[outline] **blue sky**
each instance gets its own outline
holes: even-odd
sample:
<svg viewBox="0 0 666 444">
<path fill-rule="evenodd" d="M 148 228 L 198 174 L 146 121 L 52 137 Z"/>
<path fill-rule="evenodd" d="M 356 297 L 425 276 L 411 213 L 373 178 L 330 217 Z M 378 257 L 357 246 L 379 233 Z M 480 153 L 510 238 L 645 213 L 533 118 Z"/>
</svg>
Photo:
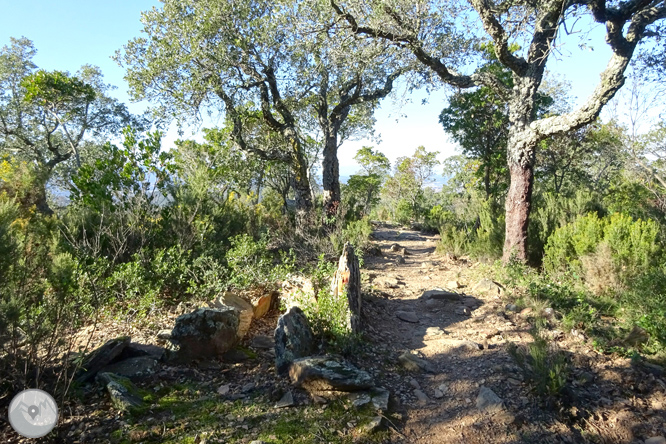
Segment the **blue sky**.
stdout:
<svg viewBox="0 0 666 444">
<path fill-rule="evenodd" d="M 106 82 L 119 87 L 113 94 L 137 112 L 145 107 L 140 104 L 130 105 L 126 92 L 127 86 L 123 80 L 124 70 L 109 58 L 129 40 L 139 35 L 141 29 L 140 12 L 161 4 L 155 0 L 100 0 L 92 1 L 0 0 L 0 47 L 9 44 L 9 38 L 25 36 L 33 41 L 38 52 L 35 61 L 40 68 L 51 70 L 57 69 L 75 72 L 83 63 L 101 67 Z M 366 140 L 346 142 L 341 148 L 339 155 L 342 176 L 354 173 L 357 168 L 352 158 L 362 145 L 375 145 L 393 161 L 399 156 L 410 155 L 420 144 L 430 151 L 440 151 L 440 159 L 455 154 L 455 149 L 438 123 L 438 116 L 445 103 L 445 92 L 440 90 L 428 95 L 425 91 L 418 91 L 411 96 L 411 103 L 398 107 L 390 100 L 385 100 L 376 114 L 377 122 L 376 133 L 381 135 L 381 144 Z M 551 56 L 548 67 L 559 79 L 571 81 L 571 94 L 580 104 L 592 91 L 611 53 L 603 41 L 603 27 L 597 26 L 585 38 L 586 47 L 579 48 L 581 32 L 564 38 L 555 57 Z M 164 139 L 167 148 L 177 136 L 172 129 Z M 420 103 L 427 98 L 427 104 Z M 578 25 L 581 31 L 584 25 Z"/>
</svg>

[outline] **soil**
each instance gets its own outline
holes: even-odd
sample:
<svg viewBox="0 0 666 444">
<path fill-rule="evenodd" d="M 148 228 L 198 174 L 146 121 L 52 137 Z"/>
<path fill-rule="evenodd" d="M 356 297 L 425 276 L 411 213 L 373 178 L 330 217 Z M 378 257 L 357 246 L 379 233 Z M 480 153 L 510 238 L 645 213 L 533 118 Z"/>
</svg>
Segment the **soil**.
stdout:
<svg viewBox="0 0 666 444">
<path fill-rule="evenodd" d="M 495 286 L 489 291 L 473 290 L 478 281 L 492 278 L 484 264 L 435 252 L 438 236 L 378 224 L 372 237 L 380 255 L 366 257 L 362 268 L 364 345 L 348 359 L 372 374 L 377 385 L 391 391 L 391 413 L 383 417 L 389 430 L 380 435 L 383 442 L 408 443 L 641 443 L 654 436 L 666 436 L 666 377 L 661 367 L 641 365 L 626 358 L 598 353 L 583 333 L 559 331 L 556 318 L 548 325 L 553 346 L 565 354 L 571 367 L 563 396 L 551 400 L 535 393 L 533 385 L 508 351 L 513 347 L 525 347 L 532 342 L 532 316 L 507 309 L 511 292 Z M 254 322 L 242 346 L 253 353 L 250 360 L 237 355 L 218 362 L 186 366 L 164 365 L 154 376 L 138 383 L 141 388 L 156 391 L 168 384 L 195 384 L 197 389 L 182 392 L 187 396 L 253 404 L 266 401 L 258 421 L 219 421 L 225 429 L 218 431 L 217 439 L 197 437 L 194 442 L 229 442 L 249 442 L 259 436 L 259 429 L 291 409 L 275 409 L 274 405 L 286 391 L 292 391 L 296 406 L 311 406 L 323 412 L 320 401 L 275 375 L 273 350 L 252 348 L 252 338 L 257 335 L 272 336 L 280 312 L 274 310 L 266 317 Z M 53 442 L 109 442 L 110 434 L 122 428 L 124 440 L 131 442 L 162 442 L 154 433 L 166 433 L 176 419 L 155 413 L 135 422 L 144 427 L 139 430 L 126 417 L 115 412 L 102 389 L 92 387 L 81 394 L 85 402 L 72 402 L 61 407 L 61 419 Z M 151 314 L 150 323 L 137 324 L 131 320 L 105 320 L 93 340 L 93 345 L 121 335 L 130 335 L 135 342 L 160 344 L 155 335 L 159 330 L 172 327 L 175 317 L 196 307 L 187 304 Z M 344 438 L 341 442 L 364 442 L 368 439 L 356 434 L 356 415 L 350 409 L 349 418 L 342 421 L 336 434 Z M 502 407 L 490 412 L 480 411 L 476 399 L 482 387 L 490 388 L 502 401 Z M 398 358 L 407 352 L 428 362 L 432 368 L 413 372 L 405 369 Z M 423 293 L 437 288 L 450 290 L 460 296 L 430 300 Z M 0 442 L 30 442 L 20 439 L 4 424 L 0 424 Z M 245 425 L 243 439 L 231 439 L 241 423 Z M 219 394 L 221 386 L 228 386 L 223 397 Z M 313 438 L 312 442 L 327 442 L 331 440 Z M 81 331 L 82 342 L 90 334 Z M 178 427 L 188 427 L 183 420 Z"/>
</svg>

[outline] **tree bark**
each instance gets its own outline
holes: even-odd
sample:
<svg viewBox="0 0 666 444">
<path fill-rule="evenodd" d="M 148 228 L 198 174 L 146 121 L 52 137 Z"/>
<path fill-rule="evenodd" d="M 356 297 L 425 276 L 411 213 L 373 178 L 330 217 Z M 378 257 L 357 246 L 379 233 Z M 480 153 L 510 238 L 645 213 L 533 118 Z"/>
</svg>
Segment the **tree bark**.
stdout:
<svg viewBox="0 0 666 444">
<path fill-rule="evenodd" d="M 527 261 L 527 242 L 528 224 L 531 207 L 531 201 L 534 177 L 532 165 L 511 164 L 510 168 L 511 184 L 506 199 L 506 218 L 505 239 L 503 261 L 507 263 L 512 256 L 522 262 Z"/>
<path fill-rule="evenodd" d="M 326 139 L 323 154 L 322 174 L 323 196 L 323 206 L 326 216 L 335 216 L 339 209 L 341 199 L 341 195 L 339 177 L 339 162 L 337 156 L 337 132 L 332 132 Z"/>
</svg>

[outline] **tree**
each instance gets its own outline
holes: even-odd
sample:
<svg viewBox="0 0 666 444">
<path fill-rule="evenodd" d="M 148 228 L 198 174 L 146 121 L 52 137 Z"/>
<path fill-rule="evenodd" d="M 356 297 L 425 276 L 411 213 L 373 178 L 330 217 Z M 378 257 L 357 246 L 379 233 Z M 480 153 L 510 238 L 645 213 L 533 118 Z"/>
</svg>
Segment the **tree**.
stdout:
<svg viewBox="0 0 666 444">
<path fill-rule="evenodd" d="M 531 3 L 496 2 L 487 0 L 470 0 L 468 5 L 446 1 L 406 0 L 373 3 L 369 6 L 357 0 L 341 2 L 331 0 L 332 8 L 353 32 L 373 38 L 389 41 L 402 48 L 420 64 L 438 76 L 441 82 L 460 88 L 490 87 L 508 102 L 510 127 L 507 142 L 507 159 L 511 180 L 506 200 L 506 231 L 504 249 L 504 261 L 513 256 L 522 261 L 527 260 L 527 233 L 534 179 L 535 154 L 539 142 L 552 136 L 573 131 L 595 120 L 603 107 L 624 84 L 626 71 L 640 42 L 656 34 L 663 36 L 663 20 L 666 16 L 666 3 L 662 0 L 608 2 L 604 0 L 548 0 Z M 561 29 L 568 30 L 582 15 L 606 26 L 606 41 L 613 52 L 595 90 L 585 103 L 577 109 L 557 116 L 535 117 L 534 111 L 548 61 Z M 512 72 L 513 87 L 509 89 L 493 73 L 478 69 L 470 74 L 456 72 L 462 57 L 480 57 L 465 37 L 473 14 L 477 18 L 491 42 L 498 61 Z M 515 53 L 511 52 L 511 44 L 524 41 L 523 49 Z"/>
<path fill-rule="evenodd" d="M 346 188 L 348 206 L 353 207 L 360 202 L 360 211 L 355 211 L 354 208 L 347 208 L 348 211 L 352 211 L 358 217 L 369 214 L 370 210 L 378 201 L 378 195 L 382 185 L 390 168 L 390 163 L 387 157 L 382 153 L 367 146 L 365 146 L 358 150 L 354 158 L 359 164 L 365 174 L 357 174 L 350 176 Z"/>
<path fill-rule="evenodd" d="M 127 78 L 135 98 L 148 98 L 157 102 L 163 114 L 173 117 L 196 114 L 204 108 L 223 110 L 232 129 L 230 136 L 242 150 L 253 153 L 265 160 L 284 162 L 291 166 L 297 208 L 301 214 L 313 206 L 308 169 L 309 141 L 319 132 L 323 149 L 323 181 L 325 210 L 329 213 L 337 206 L 340 196 L 337 150 L 341 141 L 340 134 L 347 136 L 371 126 L 371 111 L 379 100 L 392 90 L 393 82 L 402 72 L 399 67 L 389 69 L 392 47 L 383 43 L 369 43 L 348 34 L 345 45 L 331 46 L 329 34 L 333 32 L 331 11 L 320 8 L 309 8 L 303 2 L 235 1 L 207 0 L 167 0 L 162 8 L 144 13 L 144 31 L 148 38 L 133 39 L 116 58 L 128 67 Z M 257 132 L 264 135 L 260 141 L 256 139 Z M 271 143 L 263 143 L 270 137 Z"/>
<path fill-rule="evenodd" d="M 89 146 L 88 142 L 93 138 L 101 139 L 112 134 L 117 134 L 126 126 L 143 127 L 143 121 L 132 116 L 124 105 L 106 94 L 112 87 L 103 83 L 99 68 L 84 65 L 74 77 L 67 72 L 38 70 L 32 60 L 36 52 L 30 39 L 11 39 L 10 46 L 4 46 L 0 52 L 0 153 L 35 163 L 38 167 L 43 189 L 57 168 L 74 161 L 76 168 L 81 166 L 82 151 Z M 37 205 L 42 211 L 49 212 L 43 192 L 43 200 Z"/>
</svg>

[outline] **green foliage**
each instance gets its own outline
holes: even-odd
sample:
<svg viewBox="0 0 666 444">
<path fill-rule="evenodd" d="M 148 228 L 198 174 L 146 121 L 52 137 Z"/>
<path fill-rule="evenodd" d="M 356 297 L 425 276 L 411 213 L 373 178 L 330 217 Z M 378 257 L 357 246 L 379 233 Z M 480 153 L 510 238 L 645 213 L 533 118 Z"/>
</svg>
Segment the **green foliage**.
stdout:
<svg viewBox="0 0 666 444">
<path fill-rule="evenodd" d="M 282 252 L 278 260 L 268 249 L 268 242 L 266 238 L 255 241 L 253 237 L 242 233 L 231 240 L 231 247 L 228 251 L 226 257 L 229 268 L 229 284 L 236 288 L 243 289 L 256 285 L 272 283 L 284 278 L 294 267 L 294 257 Z"/>
<path fill-rule="evenodd" d="M 585 216 L 579 217 L 572 223 L 557 229 L 549 239 L 545 249 L 544 268 L 550 272 L 563 271 L 569 269 L 582 271 L 581 258 L 596 251 L 602 243 L 608 245 L 613 263 L 618 271 L 619 277 L 622 282 L 627 283 L 634 277 L 647 273 L 654 264 L 659 262 L 660 255 L 662 250 L 657 239 L 659 229 L 655 221 L 648 221 L 634 220 L 629 216 L 618 213 L 600 219 L 596 214 L 592 213 Z"/>
<path fill-rule="evenodd" d="M 531 383 L 536 394 L 550 401 L 560 397 L 567 383 L 570 371 L 570 367 L 563 352 L 557 349 L 555 345 L 551 344 L 540 328 L 534 328 L 530 333 L 534 340 L 524 348 L 519 348 L 512 344 L 508 351 L 522 369 Z"/>
</svg>

